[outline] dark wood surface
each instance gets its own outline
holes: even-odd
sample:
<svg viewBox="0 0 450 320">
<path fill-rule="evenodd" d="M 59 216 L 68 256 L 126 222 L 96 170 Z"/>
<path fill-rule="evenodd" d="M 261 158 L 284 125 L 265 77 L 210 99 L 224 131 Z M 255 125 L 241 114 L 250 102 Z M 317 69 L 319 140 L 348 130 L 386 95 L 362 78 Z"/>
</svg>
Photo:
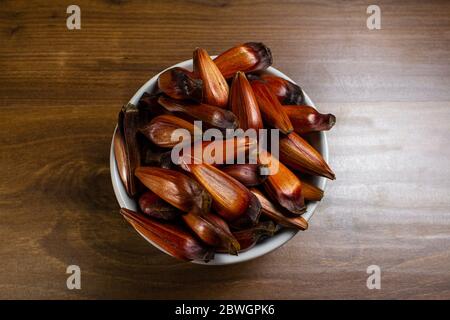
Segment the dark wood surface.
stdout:
<svg viewBox="0 0 450 320">
<path fill-rule="evenodd" d="M 66 29 L 67 1 L 11 1 L 0 1 L 0 298 L 259 298 L 445 298 L 450 299 L 450 1 L 376 1 L 382 12 L 382 30 L 369 31 L 366 26 L 367 1 L 107 1 L 75 1 L 81 7 L 82 29 L 71 31 Z M 214 55 L 238 42 L 262 41 L 272 48 L 275 66 L 300 83 L 321 110 L 334 113 L 339 121 L 329 136 L 331 162 L 338 179 L 328 185 L 325 198 L 311 221 L 311 227 L 278 250 L 254 261 L 232 266 L 208 267 L 179 262 L 153 248 L 121 218 L 111 185 L 108 162 L 110 142 L 118 110 L 142 84 L 160 70 L 190 57 L 194 48 L 200 45 Z M 78 264 L 82 272 L 82 289 L 70 291 L 66 288 L 66 266 Z M 381 290 L 368 290 L 366 268 L 371 264 L 379 265 L 382 273 Z"/>
</svg>

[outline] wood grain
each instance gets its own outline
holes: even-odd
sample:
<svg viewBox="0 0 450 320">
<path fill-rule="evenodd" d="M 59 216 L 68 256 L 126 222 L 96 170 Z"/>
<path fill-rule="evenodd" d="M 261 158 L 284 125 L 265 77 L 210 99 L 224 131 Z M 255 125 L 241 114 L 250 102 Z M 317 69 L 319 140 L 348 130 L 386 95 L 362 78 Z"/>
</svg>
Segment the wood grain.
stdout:
<svg viewBox="0 0 450 320">
<path fill-rule="evenodd" d="M 0 298 L 237 298 L 328 298 L 428 298 L 450 298 L 450 16 L 450 1 L 376 1 L 382 11 L 382 30 L 371 31 L 366 28 L 366 1 L 169 1 L 76 1 L 82 12 L 82 30 L 68 31 L 65 25 L 67 1 L 0 1 L 0 179 Z M 274 66 L 285 72 L 301 85 L 323 111 L 334 113 L 339 120 L 329 137 L 331 162 L 338 179 L 328 185 L 325 197 L 311 222 L 311 227 L 278 250 L 254 261 L 227 267 L 207 267 L 178 262 L 151 247 L 120 217 L 110 181 L 108 157 L 112 133 L 119 109 L 145 81 L 163 68 L 191 57 L 194 47 L 204 47 L 214 55 L 234 44 L 246 41 L 262 41 L 271 47 L 275 58 Z M 69 291 L 66 287 L 66 266 L 78 264 L 82 271 L 82 290 Z M 373 264 L 380 265 L 382 272 L 382 290 L 368 290 L 366 268 Z"/>
</svg>

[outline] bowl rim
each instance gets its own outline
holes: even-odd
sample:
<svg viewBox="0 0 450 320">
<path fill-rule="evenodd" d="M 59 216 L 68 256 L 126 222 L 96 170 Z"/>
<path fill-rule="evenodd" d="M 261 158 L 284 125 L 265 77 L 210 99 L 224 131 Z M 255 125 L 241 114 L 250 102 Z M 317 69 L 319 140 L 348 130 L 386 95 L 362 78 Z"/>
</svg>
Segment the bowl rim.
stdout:
<svg viewBox="0 0 450 320">
<path fill-rule="evenodd" d="M 240 253 L 236 256 L 223 253 L 216 253 L 214 259 L 208 262 L 195 260 L 189 261 L 192 263 L 212 266 L 215 265 L 227 265 L 239 263 L 251 260 L 267 254 L 279 248 L 293 238 L 299 230 L 286 228 L 282 228 L 277 234 L 258 243 L 253 247 Z M 120 207 L 124 207 L 135 211 L 137 207 L 136 201 L 128 197 L 119 175 L 114 153 L 114 138 L 117 128 L 116 124 L 112 139 L 110 151 L 110 171 L 113 188 L 115 195 Z M 163 70 L 155 75 L 142 85 L 128 102 L 136 105 L 144 92 L 149 92 L 155 85 L 160 74 L 169 69 L 175 67 L 181 67 L 192 70 L 192 59 L 188 59 L 171 66 Z M 329 162 L 329 151 L 326 133 L 322 131 L 318 133 L 321 145 L 320 152 L 325 161 Z M 307 203 L 307 210 L 302 216 L 309 222 L 320 202 L 318 201 Z M 280 71 L 273 67 L 269 67 L 266 71 L 274 75 L 278 76 L 295 83 L 293 80 Z M 324 191 L 328 181 L 323 177 L 315 177 L 318 181 L 316 185 Z M 155 247 L 167 254 L 167 252 L 136 230 L 140 235 Z M 305 95 L 305 103 L 317 109 L 313 102 L 306 93 L 302 90 Z M 215 56 L 210 57 L 215 58 Z"/>
</svg>

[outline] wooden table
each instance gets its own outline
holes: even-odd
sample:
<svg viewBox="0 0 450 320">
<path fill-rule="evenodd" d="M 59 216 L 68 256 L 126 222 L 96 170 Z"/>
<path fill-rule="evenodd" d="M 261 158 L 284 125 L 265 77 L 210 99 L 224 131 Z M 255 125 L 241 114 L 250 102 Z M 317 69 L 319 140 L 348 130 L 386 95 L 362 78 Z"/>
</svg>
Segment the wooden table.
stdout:
<svg viewBox="0 0 450 320">
<path fill-rule="evenodd" d="M 336 298 L 450 298 L 450 1 L 375 1 L 381 8 L 381 30 L 369 30 L 366 26 L 368 1 L 339 2 L 331 1 L 172 1 L 75 1 L 81 7 L 81 30 L 67 30 L 66 23 L 68 1 L 14 1 L 0 3 L 0 152 L 0 298 L 195 298 L 248 299 L 283 298 L 295 299 Z M 275 58 L 274 65 L 300 83 L 321 110 L 335 114 L 339 122 L 328 136 L 332 164 L 338 179 L 328 185 L 325 198 L 311 221 L 311 227 L 278 250 L 254 261 L 232 266 L 208 267 L 179 262 L 153 248 L 122 219 L 110 182 L 109 161 L 110 142 L 119 109 L 143 83 L 163 68 L 191 57 L 192 50 L 199 45 L 215 55 L 233 44 L 247 41 L 262 41 L 271 47 Z M 67 265 L 79 265 L 82 273 L 82 290 L 67 290 Z M 381 269 L 381 290 L 369 290 L 366 286 L 368 265 L 378 265 Z"/>
</svg>

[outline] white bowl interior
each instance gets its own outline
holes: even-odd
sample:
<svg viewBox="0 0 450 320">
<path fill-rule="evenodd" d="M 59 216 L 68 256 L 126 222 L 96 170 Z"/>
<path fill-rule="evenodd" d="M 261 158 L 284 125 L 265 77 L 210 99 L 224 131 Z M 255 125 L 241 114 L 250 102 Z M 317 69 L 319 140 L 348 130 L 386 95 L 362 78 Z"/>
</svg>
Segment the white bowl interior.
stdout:
<svg viewBox="0 0 450 320">
<path fill-rule="evenodd" d="M 235 256 L 227 254 L 216 254 L 214 259 L 206 263 L 202 261 L 191 261 L 194 263 L 210 265 L 221 265 L 232 264 L 247 261 L 264 255 L 276 249 L 284 244 L 292 238 L 298 231 L 293 229 L 283 228 L 277 234 L 258 243 L 254 247 Z M 112 183 L 115 194 L 120 206 L 133 210 L 137 210 L 137 205 L 136 201 L 129 197 L 120 178 L 116 162 L 112 142 L 110 153 L 110 166 Z M 328 146 L 325 132 L 321 132 L 311 136 L 311 143 L 322 155 L 328 163 Z M 151 93 L 155 88 L 159 74 L 157 74 L 144 84 L 128 102 L 137 105 L 141 96 L 146 92 Z M 308 202 L 307 209 L 303 216 L 306 220 L 310 220 L 319 202 Z M 327 179 L 322 177 L 313 177 L 311 182 L 318 187 L 324 190 L 326 185 Z M 267 71 L 272 74 L 294 82 L 284 74 L 273 67 L 269 67 Z M 182 67 L 192 71 L 192 59 L 177 64 L 166 69 L 174 67 Z M 316 107 L 305 92 L 304 92 L 306 104 Z M 146 240 L 159 249 L 164 252 L 165 251 L 141 234 Z"/>
</svg>

